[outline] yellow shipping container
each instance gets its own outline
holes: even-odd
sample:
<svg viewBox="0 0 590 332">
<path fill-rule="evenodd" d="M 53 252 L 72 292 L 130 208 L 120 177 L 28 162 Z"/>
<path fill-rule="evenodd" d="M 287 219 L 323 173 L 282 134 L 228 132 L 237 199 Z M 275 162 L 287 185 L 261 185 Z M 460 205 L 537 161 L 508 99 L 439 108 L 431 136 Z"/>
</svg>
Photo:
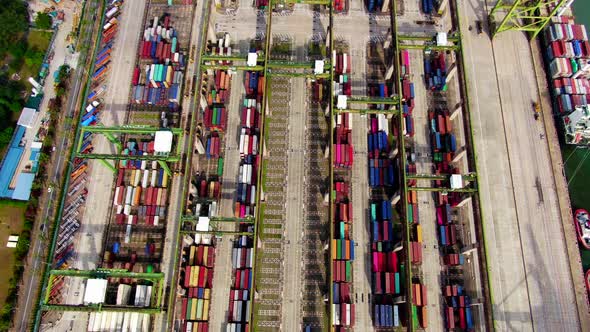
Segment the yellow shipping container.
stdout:
<svg viewBox="0 0 590 332">
<path fill-rule="evenodd" d="M 422 230 L 421 225 L 418 224 L 416 227 L 417 237 L 419 243 L 423 242 L 422 234 Z"/>
<path fill-rule="evenodd" d="M 206 265 L 206 260 L 208 256 L 208 248 L 209 248 L 208 246 L 204 246 L 203 255 L 202 260 L 203 258 L 203 265 Z"/>
<path fill-rule="evenodd" d="M 190 252 L 189 256 L 188 265 L 193 265 L 194 263 L 194 259 L 196 247 L 195 246 L 191 246 L 190 248 Z"/>
<path fill-rule="evenodd" d="M 194 300 L 196 299 L 192 299 L 191 302 L 192 302 L 191 309 L 191 320 L 196 320 L 197 318 L 197 301 Z"/>
<path fill-rule="evenodd" d="M 204 299 L 205 299 L 209 300 L 210 298 L 210 291 L 212 291 L 208 288 L 207 287 L 204 291 L 204 297 L 203 295 Z"/>
<path fill-rule="evenodd" d="M 204 301 L 203 316 L 203 320 L 208 321 L 209 301 L 210 302 L 208 299 L 206 299 L 202 301 Z"/>
<path fill-rule="evenodd" d="M 165 171 L 163 174 L 162 181 L 162 187 L 166 188 L 168 183 L 168 175 Z"/>
</svg>

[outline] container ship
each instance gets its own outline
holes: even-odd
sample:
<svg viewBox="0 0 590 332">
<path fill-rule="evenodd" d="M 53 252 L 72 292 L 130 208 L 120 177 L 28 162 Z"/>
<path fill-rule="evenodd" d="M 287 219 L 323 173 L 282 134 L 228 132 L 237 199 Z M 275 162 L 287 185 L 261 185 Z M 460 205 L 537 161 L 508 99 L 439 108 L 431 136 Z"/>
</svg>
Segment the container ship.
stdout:
<svg viewBox="0 0 590 332">
<path fill-rule="evenodd" d="M 575 223 L 579 241 L 586 249 L 590 249 L 590 219 L 589 215 L 587 211 L 583 209 L 577 209 L 574 214 L 574 223 Z"/>
<path fill-rule="evenodd" d="M 546 48 L 544 56 L 547 65 L 548 76 L 553 98 L 553 107 L 557 116 L 561 117 L 561 123 L 566 143 L 580 145 L 590 143 L 590 113 L 587 108 L 590 101 L 590 45 L 585 25 L 575 24 L 573 16 L 552 17 L 551 23 L 545 31 L 544 40 Z"/>
</svg>

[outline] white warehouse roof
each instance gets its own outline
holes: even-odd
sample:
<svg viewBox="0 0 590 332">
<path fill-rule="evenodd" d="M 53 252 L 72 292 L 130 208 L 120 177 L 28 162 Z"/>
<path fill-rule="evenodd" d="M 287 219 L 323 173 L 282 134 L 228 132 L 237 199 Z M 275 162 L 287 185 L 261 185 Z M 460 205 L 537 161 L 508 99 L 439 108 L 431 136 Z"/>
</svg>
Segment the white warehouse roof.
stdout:
<svg viewBox="0 0 590 332">
<path fill-rule="evenodd" d="M 172 148 L 173 135 L 171 131 L 163 130 L 161 131 L 157 131 L 155 135 L 155 139 L 154 150 L 156 154 L 161 153 L 170 153 Z"/>
<path fill-rule="evenodd" d="M 17 123 L 17 124 L 27 128 L 32 128 L 34 122 L 35 122 L 37 115 L 37 113 L 35 109 L 25 107 L 22 111 Z"/>
<path fill-rule="evenodd" d="M 106 279 L 88 279 L 87 284 L 85 290 L 83 303 L 86 305 L 89 304 L 97 304 L 104 303 L 106 294 L 107 284 L 108 283 Z"/>
</svg>

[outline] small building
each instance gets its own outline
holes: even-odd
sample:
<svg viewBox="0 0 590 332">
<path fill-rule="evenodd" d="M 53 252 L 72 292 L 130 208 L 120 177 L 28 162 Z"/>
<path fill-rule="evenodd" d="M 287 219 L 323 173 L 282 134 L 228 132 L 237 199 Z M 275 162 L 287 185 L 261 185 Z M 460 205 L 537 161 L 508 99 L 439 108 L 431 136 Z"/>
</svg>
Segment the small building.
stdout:
<svg viewBox="0 0 590 332">
<path fill-rule="evenodd" d="M 29 129 L 33 128 L 35 122 L 38 114 L 36 109 L 25 107 L 24 107 L 18 120 L 17 124 L 24 127 Z"/>
</svg>

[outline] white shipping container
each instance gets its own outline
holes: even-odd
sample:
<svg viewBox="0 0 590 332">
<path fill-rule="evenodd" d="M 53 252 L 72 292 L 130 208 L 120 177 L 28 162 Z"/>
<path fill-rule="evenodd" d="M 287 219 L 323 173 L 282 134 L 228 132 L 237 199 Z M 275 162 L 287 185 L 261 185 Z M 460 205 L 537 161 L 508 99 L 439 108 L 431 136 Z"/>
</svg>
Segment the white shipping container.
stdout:
<svg viewBox="0 0 590 332">
<path fill-rule="evenodd" d="M 125 199 L 125 203 L 126 205 L 130 205 L 131 203 L 133 191 L 133 187 L 131 186 L 127 186 L 126 188 Z"/>
<path fill-rule="evenodd" d="M 113 17 L 118 11 L 118 7 L 114 6 L 116 7 L 112 7 L 106 14 L 106 17 L 109 18 Z"/>
<path fill-rule="evenodd" d="M 113 204 L 116 205 L 118 204 L 117 199 L 119 195 L 121 187 L 116 187 L 115 190 L 114 198 L 113 200 Z"/>
<path fill-rule="evenodd" d="M 130 327 L 131 312 L 124 312 L 124 316 L 123 320 L 122 331 L 128 331 Z"/>
<path fill-rule="evenodd" d="M 250 198 L 251 196 L 250 203 L 252 205 L 254 205 L 256 202 L 256 187 L 257 186 L 253 185 L 251 187 L 251 193 Z"/>
<path fill-rule="evenodd" d="M 129 205 L 125 205 L 124 207 L 123 214 L 126 215 L 130 215 L 131 210 L 131 206 Z"/>
<path fill-rule="evenodd" d="M 108 323 L 110 316 L 110 312 L 106 311 L 105 313 L 104 311 L 101 317 L 101 321 L 100 328 L 101 331 L 106 331 Z"/>
<path fill-rule="evenodd" d="M 110 316 L 111 316 L 110 321 L 109 330 L 107 331 L 116 331 L 117 319 L 118 321 L 119 313 L 117 312 L 112 312 Z"/>
<path fill-rule="evenodd" d="M 131 231 L 132 227 L 131 225 L 127 225 L 126 230 L 124 243 L 129 243 L 130 241 Z"/>
<path fill-rule="evenodd" d="M 147 188 L 148 184 L 149 176 L 149 172 L 148 170 L 144 170 L 143 175 L 142 182 L 142 186 L 143 188 Z"/>
</svg>

